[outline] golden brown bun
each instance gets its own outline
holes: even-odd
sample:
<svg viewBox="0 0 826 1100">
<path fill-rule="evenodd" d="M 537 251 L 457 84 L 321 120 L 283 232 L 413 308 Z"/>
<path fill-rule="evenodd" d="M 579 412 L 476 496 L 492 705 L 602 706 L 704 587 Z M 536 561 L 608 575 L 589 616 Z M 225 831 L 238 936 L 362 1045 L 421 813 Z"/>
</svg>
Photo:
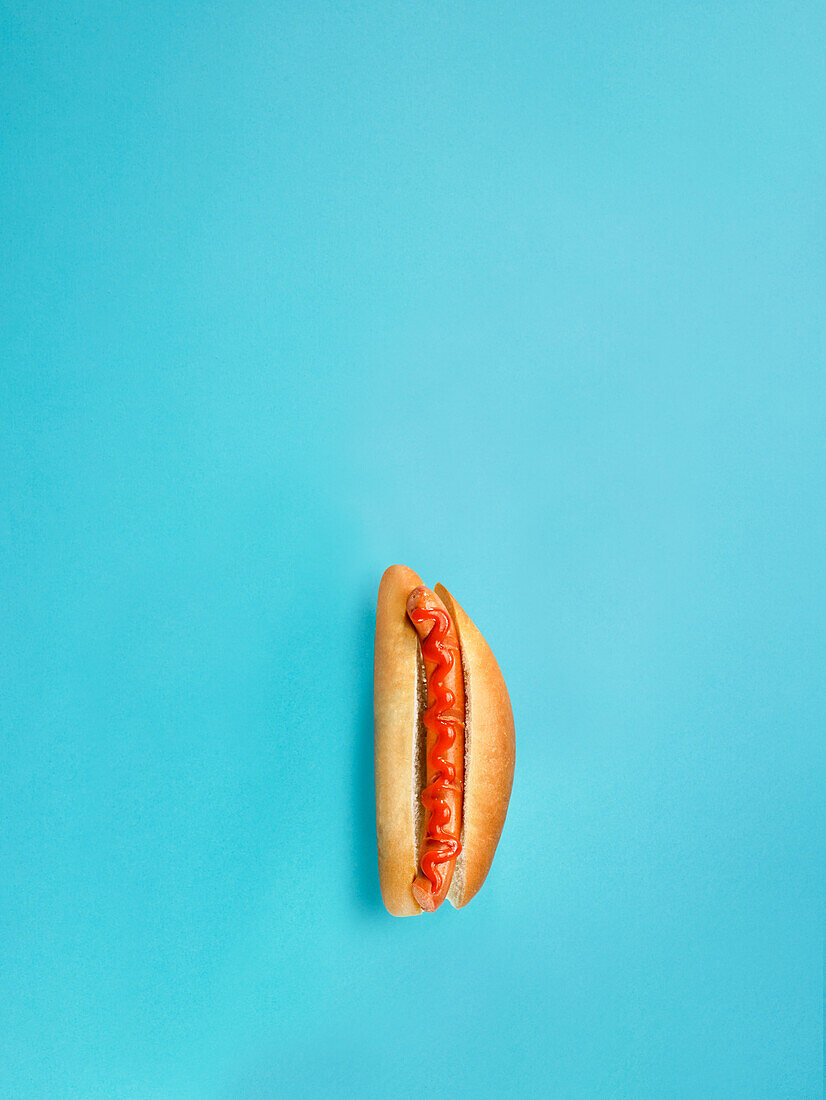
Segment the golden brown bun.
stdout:
<svg viewBox="0 0 826 1100">
<path fill-rule="evenodd" d="M 419 846 L 423 829 L 423 813 L 420 800 L 426 774 L 424 754 L 425 734 L 421 720 L 426 694 L 418 638 L 406 615 L 407 596 L 423 582 L 415 572 L 399 564 L 385 570 L 378 593 L 374 673 L 374 729 L 376 804 L 379 872 L 382 896 L 387 910 L 395 916 L 418 915 L 421 911 L 410 890 L 418 869 Z M 472 621 L 442 585 L 434 588 L 451 614 L 459 636 L 466 692 L 466 733 L 462 844 L 448 898 L 455 908 L 462 908 L 479 891 L 488 873 L 505 820 L 514 774 L 515 742 L 513 715 L 503 677 L 491 650 Z"/>
<path fill-rule="evenodd" d="M 504 824 L 511 792 L 515 765 L 515 732 L 512 710 L 507 690 L 496 659 L 479 631 L 461 607 L 441 584 L 434 589 L 450 610 L 459 635 L 466 686 L 466 735 L 462 846 L 448 899 L 457 909 L 466 905 L 480 889 L 488 873 Z"/>
<path fill-rule="evenodd" d="M 385 907 L 394 916 L 418 915 L 421 911 L 412 894 L 411 887 L 417 872 L 419 823 L 421 810 L 418 800 L 422 787 L 414 788 L 420 753 L 420 694 L 419 645 L 417 635 L 406 617 L 406 601 L 411 591 L 423 583 L 417 574 L 404 566 L 394 565 L 386 570 L 380 583 L 377 607 L 374 666 L 374 735 L 377 832 L 380 885 Z"/>
</svg>

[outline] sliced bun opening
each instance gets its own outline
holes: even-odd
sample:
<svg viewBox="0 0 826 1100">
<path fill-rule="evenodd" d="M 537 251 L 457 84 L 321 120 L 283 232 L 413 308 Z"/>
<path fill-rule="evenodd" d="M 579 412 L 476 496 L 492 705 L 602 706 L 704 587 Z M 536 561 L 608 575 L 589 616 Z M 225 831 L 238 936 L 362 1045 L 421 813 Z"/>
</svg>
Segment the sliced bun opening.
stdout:
<svg viewBox="0 0 826 1100">
<path fill-rule="evenodd" d="M 454 874 L 447 895 L 447 899 L 455 909 L 459 907 L 464 894 L 465 870 L 465 818 L 464 806 L 470 766 L 472 697 L 467 664 L 453 609 L 449 606 L 459 640 L 465 695 L 464 754 L 464 772 L 462 784 L 462 798 L 463 810 L 460 836 L 461 850 L 455 862 Z"/>
<path fill-rule="evenodd" d="M 427 782 L 427 732 L 424 723 L 424 715 L 427 705 L 427 684 L 426 671 L 420 645 L 417 645 L 416 690 L 417 716 L 417 725 L 415 747 L 412 764 L 412 790 L 414 833 L 414 864 L 418 867 L 420 853 L 425 831 L 425 810 L 421 800 L 421 795 Z"/>
</svg>

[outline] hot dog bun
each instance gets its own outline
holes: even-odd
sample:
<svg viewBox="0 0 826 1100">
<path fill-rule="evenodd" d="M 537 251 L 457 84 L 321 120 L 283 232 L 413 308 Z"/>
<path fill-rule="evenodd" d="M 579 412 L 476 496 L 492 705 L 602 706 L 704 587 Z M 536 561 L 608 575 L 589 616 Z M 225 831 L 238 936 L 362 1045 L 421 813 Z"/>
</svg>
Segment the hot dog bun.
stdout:
<svg viewBox="0 0 826 1100">
<path fill-rule="evenodd" d="M 463 812 L 462 851 L 458 859 L 447 901 L 459 909 L 471 900 L 482 886 L 489 871 L 504 824 L 511 792 L 515 765 L 515 728 L 510 700 L 503 677 L 493 653 L 476 626 L 449 592 L 440 584 L 434 588 L 451 613 L 459 635 L 466 685 L 465 777 Z"/>
<path fill-rule="evenodd" d="M 406 601 L 412 590 L 423 583 L 417 574 L 402 565 L 391 566 L 383 575 L 378 594 L 374 674 L 375 766 L 378 853 L 381 890 L 386 909 L 395 916 L 417 915 L 421 911 L 412 894 L 424 824 L 420 795 L 427 779 L 424 755 L 425 734 L 421 719 L 427 692 L 417 634 L 406 617 Z M 464 673 L 466 700 L 462 846 L 447 898 L 456 909 L 465 906 L 479 890 L 487 876 L 504 823 L 512 785 L 515 759 L 515 736 L 512 709 L 500 669 L 488 645 L 472 621 L 444 587 L 438 584 L 435 589 L 450 613 L 458 633 Z"/>
<path fill-rule="evenodd" d="M 418 915 L 421 911 L 410 889 L 416 876 L 423 809 L 418 799 L 424 783 L 416 788 L 424 768 L 421 715 L 425 690 L 417 635 L 407 618 L 406 606 L 409 593 L 423 582 L 416 573 L 404 566 L 394 564 L 384 572 L 378 592 L 374 663 L 374 733 L 376 808 L 379 873 L 382 897 L 387 910 L 394 916 Z"/>
</svg>

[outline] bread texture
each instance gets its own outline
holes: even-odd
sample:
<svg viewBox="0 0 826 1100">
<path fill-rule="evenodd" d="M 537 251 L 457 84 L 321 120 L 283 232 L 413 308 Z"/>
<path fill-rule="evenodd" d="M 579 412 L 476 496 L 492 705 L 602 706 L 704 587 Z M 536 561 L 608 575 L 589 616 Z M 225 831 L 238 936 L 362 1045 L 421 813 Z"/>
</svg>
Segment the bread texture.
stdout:
<svg viewBox="0 0 826 1100">
<path fill-rule="evenodd" d="M 377 834 L 380 886 L 385 907 L 394 916 L 416 915 L 422 912 L 410 891 L 417 872 L 421 810 L 417 800 L 422 788 L 415 789 L 422 748 L 420 658 L 417 634 L 407 619 L 406 602 L 411 590 L 424 583 L 416 573 L 404 566 L 394 565 L 386 570 L 380 583 L 377 606 L 374 666 L 374 737 Z"/>
<path fill-rule="evenodd" d="M 451 613 L 459 635 L 466 689 L 466 732 L 462 846 L 448 899 L 455 908 L 461 908 L 471 900 L 482 886 L 489 871 L 504 824 L 512 787 L 515 764 L 515 728 L 509 696 L 496 659 L 476 626 L 449 592 L 440 583 L 435 589 Z"/>
<path fill-rule="evenodd" d="M 394 916 L 418 915 L 421 911 L 410 889 L 417 873 L 424 823 L 420 795 L 426 781 L 425 734 L 422 717 L 426 702 L 426 684 L 417 634 L 407 618 L 406 605 L 410 592 L 424 582 L 406 566 L 394 565 L 386 570 L 380 583 L 377 605 L 374 669 L 374 734 L 377 831 L 380 886 L 385 907 Z M 464 906 L 475 896 L 487 876 L 504 824 L 512 786 L 515 762 L 515 737 L 513 715 L 505 683 L 493 653 L 470 618 L 442 584 L 434 589 L 446 606 L 458 631 L 465 687 L 465 743 L 462 845 L 447 898 L 456 909 Z"/>
</svg>

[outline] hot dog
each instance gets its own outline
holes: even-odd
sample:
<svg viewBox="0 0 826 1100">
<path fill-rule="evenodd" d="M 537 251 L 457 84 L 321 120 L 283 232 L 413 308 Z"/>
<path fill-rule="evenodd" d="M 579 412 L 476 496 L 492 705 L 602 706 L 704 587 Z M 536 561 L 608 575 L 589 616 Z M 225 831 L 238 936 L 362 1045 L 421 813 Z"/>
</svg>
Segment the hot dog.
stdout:
<svg viewBox="0 0 826 1100">
<path fill-rule="evenodd" d="M 471 901 L 486 878 L 505 820 L 514 773 L 515 745 L 513 717 L 507 690 L 496 660 L 475 625 L 442 585 L 430 591 L 412 570 L 396 565 L 383 575 L 378 594 L 374 674 L 374 724 L 377 828 L 380 884 L 385 906 L 391 914 L 401 916 L 436 911 L 446 898 L 457 909 Z"/>
<path fill-rule="evenodd" d="M 425 812 L 425 828 L 419 863 L 421 869 L 412 887 L 414 898 L 423 910 L 432 912 L 444 901 L 451 883 L 457 858 L 461 850 L 460 842 L 464 769 L 464 744 L 465 698 L 460 649 L 455 627 L 445 606 L 437 595 L 422 585 L 412 591 L 407 601 L 407 613 L 419 636 L 427 682 L 427 708 L 422 719 L 427 731 L 426 754 L 427 783 L 420 796 Z"/>
</svg>

